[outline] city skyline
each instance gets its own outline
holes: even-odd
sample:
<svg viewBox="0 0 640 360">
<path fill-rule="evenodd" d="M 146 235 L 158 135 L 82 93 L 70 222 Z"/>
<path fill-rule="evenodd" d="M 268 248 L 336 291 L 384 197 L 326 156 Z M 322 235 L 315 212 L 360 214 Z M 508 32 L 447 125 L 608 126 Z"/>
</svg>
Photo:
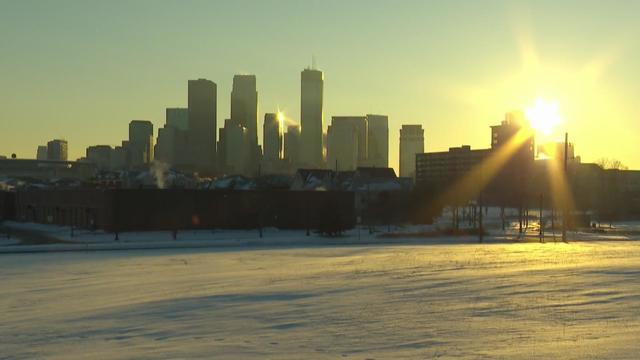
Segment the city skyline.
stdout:
<svg viewBox="0 0 640 360">
<path fill-rule="evenodd" d="M 0 306 L 5 309 L 0 334 L 0 352 L 5 358 L 126 359 L 156 358 L 275 359 L 635 359 L 640 351 L 640 276 L 640 159 L 638 155 L 640 72 L 640 0 L 43 0 L 0 0 L 0 275 Z"/>
<path fill-rule="evenodd" d="M 637 90 L 640 73 L 632 63 L 639 49 L 631 40 L 640 28 L 632 20 L 640 5 L 619 2 L 609 5 L 582 1 L 581 12 L 567 17 L 578 2 L 552 3 L 455 2 L 451 4 L 408 2 L 390 10 L 381 2 L 368 3 L 367 12 L 356 1 L 347 3 L 244 2 L 194 3 L 201 11 L 191 23 L 185 20 L 193 14 L 174 3 L 154 2 L 154 8 L 141 1 L 123 11 L 124 3 L 108 4 L 63 1 L 55 4 L 6 2 L 2 6 L 2 38 L 8 50 L 1 60 L 2 79 L 0 118 L 3 122 L 0 154 L 8 156 L 14 152 L 23 158 L 35 158 L 37 146 L 55 137 L 69 140 L 69 159 L 80 158 L 88 146 L 100 144 L 118 145 L 126 135 L 126 124 L 133 119 L 149 119 L 157 130 L 163 126 L 165 108 L 187 106 L 184 82 L 188 79 L 208 78 L 218 85 L 217 129 L 230 114 L 231 76 L 240 73 L 256 74 L 260 96 L 258 118 L 279 109 L 299 124 L 300 105 L 299 70 L 310 65 L 313 54 L 324 74 L 324 132 L 332 116 L 377 113 L 389 115 L 389 165 L 398 170 L 399 130 L 402 124 L 421 124 L 425 131 L 426 151 L 437 151 L 469 143 L 474 149 L 486 147 L 485 127 L 499 121 L 507 110 L 528 108 L 540 98 L 557 102 L 564 121 L 560 131 L 568 131 L 584 162 L 604 157 L 617 158 L 631 168 L 640 168 L 634 141 L 640 127 L 637 119 L 640 115 L 629 94 Z M 251 3 L 247 16 L 256 23 L 236 35 L 232 42 L 216 33 L 229 24 L 220 13 L 235 14 Z M 106 21 L 92 15 L 99 11 L 118 13 L 120 31 Z M 296 21 L 281 28 L 267 22 L 271 14 L 280 14 Z M 15 20 L 27 13 L 34 14 L 28 30 Z M 371 20 L 379 20 L 384 26 L 355 30 Z M 467 41 L 474 32 L 480 32 L 483 40 L 476 43 Z M 340 27 L 349 24 L 349 34 L 341 39 Z M 322 25 L 329 13 L 335 15 L 332 24 Z M 204 14 L 210 16 L 211 30 L 204 26 Z M 439 23 L 437 18 L 447 15 L 451 23 Z M 616 137 L 602 136 L 605 123 L 607 132 L 616 133 Z M 123 33 L 137 34 L 125 40 L 117 36 Z M 262 125 L 258 124 L 259 139 L 262 144 Z M 275 56 L 262 56 L 268 48 Z M 545 13 L 544 21 L 533 14 Z M 603 14 L 594 22 L 592 14 Z M 168 34 L 179 26 L 182 31 Z"/>
</svg>

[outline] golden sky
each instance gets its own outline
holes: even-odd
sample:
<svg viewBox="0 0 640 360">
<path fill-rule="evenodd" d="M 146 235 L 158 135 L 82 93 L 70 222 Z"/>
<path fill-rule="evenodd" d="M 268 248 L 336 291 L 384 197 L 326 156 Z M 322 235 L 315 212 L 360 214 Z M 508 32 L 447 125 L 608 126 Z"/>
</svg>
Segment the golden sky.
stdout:
<svg viewBox="0 0 640 360">
<path fill-rule="evenodd" d="M 127 137 L 127 123 L 134 119 L 147 119 L 162 127 L 165 107 L 186 106 L 187 79 L 204 77 L 218 83 L 218 126 L 228 117 L 232 75 L 242 72 L 257 75 L 261 130 L 263 113 L 282 109 L 293 122 L 299 119 L 300 70 L 309 65 L 313 54 L 325 75 L 325 127 L 332 115 L 387 114 L 390 118 L 390 162 L 397 169 L 399 127 L 403 124 L 423 124 L 428 152 L 466 144 L 479 148 L 490 146 L 489 126 L 500 122 L 507 111 L 533 106 L 538 99 L 556 103 L 563 121 L 548 138 L 560 138 L 566 130 L 584 162 L 606 157 L 619 159 L 629 167 L 639 169 L 640 112 L 637 99 L 640 92 L 640 21 L 640 1 L 400 1 L 174 1 L 0 1 L 0 155 L 17 153 L 19 157 L 34 158 L 37 146 L 53 138 L 67 138 L 71 159 L 82 156 L 87 145 L 118 144 Z"/>
</svg>

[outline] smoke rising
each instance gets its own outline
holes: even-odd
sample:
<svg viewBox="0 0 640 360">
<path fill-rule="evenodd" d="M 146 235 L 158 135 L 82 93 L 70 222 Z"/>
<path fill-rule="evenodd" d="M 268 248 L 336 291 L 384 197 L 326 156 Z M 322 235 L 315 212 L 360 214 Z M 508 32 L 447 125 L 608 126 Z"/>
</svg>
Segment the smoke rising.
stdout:
<svg viewBox="0 0 640 360">
<path fill-rule="evenodd" d="M 166 174 L 170 168 L 169 164 L 159 161 L 153 161 L 150 168 L 150 171 L 154 178 L 156 185 L 159 189 L 165 189 L 167 184 Z"/>
</svg>

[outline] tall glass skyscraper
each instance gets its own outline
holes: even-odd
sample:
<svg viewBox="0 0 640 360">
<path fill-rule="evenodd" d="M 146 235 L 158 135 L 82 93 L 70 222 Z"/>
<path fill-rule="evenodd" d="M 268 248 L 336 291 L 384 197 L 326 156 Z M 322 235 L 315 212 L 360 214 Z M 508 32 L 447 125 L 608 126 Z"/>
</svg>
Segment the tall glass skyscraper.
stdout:
<svg viewBox="0 0 640 360">
<path fill-rule="evenodd" d="M 323 151 L 322 147 L 323 129 L 323 85 L 324 77 L 322 71 L 314 69 L 306 69 L 301 72 L 301 142 L 300 162 L 305 166 L 314 167 L 318 168 L 323 167 Z"/>
<path fill-rule="evenodd" d="M 211 81 L 206 79 L 188 80 L 188 109 L 189 141 L 189 158 L 194 170 L 205 173 L 212 173 L 215 171 L 216 149 L 217 105 L 217 85 Z"/>
<path fill-rule="evenodd" d="M 252 174 L 257 168 L 260 155 L 258 145 L 257 128 L 258 106 L 258 96 L 256 84 L 256 75 L 234 75 L 231 96 L 231 120 L 247 130 L 246 138 L 247 144 L 245 145 L 247 149 L 246 153 L 248 158 L 244 161 L 247 167 L 247 174 Z"/>
</svg>

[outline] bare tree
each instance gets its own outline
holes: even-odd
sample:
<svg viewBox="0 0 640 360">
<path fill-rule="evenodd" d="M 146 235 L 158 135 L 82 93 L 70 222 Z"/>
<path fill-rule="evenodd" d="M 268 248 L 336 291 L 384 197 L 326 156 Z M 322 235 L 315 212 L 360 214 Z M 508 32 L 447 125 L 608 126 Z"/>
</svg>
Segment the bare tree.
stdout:
<svg viewBox="0 0 640 360">
<path fill-rule="evenodd" d="M 628 169 L 629 168 L 620 161 L 621 160 L 605 158 L 601 158 L 597 160 L 594 163 L 603 169 L 628 170 Z"/>
</svg>

